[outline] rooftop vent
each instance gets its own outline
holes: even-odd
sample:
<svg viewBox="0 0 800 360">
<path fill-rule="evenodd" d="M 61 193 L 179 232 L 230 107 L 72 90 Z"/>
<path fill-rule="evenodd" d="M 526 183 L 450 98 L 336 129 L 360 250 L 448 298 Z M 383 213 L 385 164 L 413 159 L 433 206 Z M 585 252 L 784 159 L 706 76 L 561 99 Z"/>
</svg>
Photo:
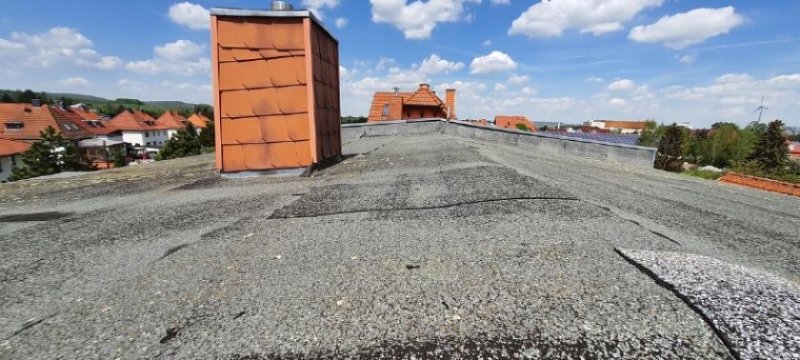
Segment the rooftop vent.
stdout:
<svg viewBox="0 0 800 360">
<path fill-rule="evenodd" d="M 39 99 L 32 99 L 31 103 L 33 107 L 41 107 L 42 103 L 43 102 Z"/>
<path fill-rule="evenodd" d="M 286 1 L 278 0 L 273 0 L 271 6 L 271 10 L 276 11 L 288 11 L 293 10 L 293 6 Z"/>
</svg>

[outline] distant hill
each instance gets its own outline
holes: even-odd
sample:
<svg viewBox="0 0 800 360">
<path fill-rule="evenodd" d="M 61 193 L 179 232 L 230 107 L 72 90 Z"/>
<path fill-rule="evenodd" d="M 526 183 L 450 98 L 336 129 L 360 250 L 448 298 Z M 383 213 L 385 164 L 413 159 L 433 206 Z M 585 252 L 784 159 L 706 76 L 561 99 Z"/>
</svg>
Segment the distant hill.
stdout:
<svg viewBox="0 0 800 360">
<path fill-rule="evenodd" d="M 189 103 L 178 101 L 146 101 L 143 103 L 150 106 L 167 108 L 172 109 L 190 109 L 194 108 L 197 104 Z"/>
</svg>

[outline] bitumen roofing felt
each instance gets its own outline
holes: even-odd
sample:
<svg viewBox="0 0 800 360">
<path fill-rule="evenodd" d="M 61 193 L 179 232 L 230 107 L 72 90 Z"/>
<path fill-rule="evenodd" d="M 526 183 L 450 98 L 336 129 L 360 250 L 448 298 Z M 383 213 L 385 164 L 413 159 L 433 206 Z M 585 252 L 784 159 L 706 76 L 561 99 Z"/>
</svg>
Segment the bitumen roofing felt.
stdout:
<svg viewBox="0 0 800 360">
<path fill-rule="evenodd" d="M 366 137 L 344 144 L 345 160 L 304 177 L 217 178 L 209 155 L 99 172 L 70 179 L 33 180 L 0 185 L 0 358 L 230 358 L 234 359 L 383 357 L 418 358 L 747 358 L 753 354 L 769 354 L 771 358 L 791 358 L 797 349 L 780 341 L 796 339 L 796 285 L 800 277 L 797 231 L 800 227 L 800 202 L 797 198 L 646 169 L 526 152 L 521 148 L 444 135 Z M 766 339 L 744 352 L 735 349 L 772 313 L 789 315 Z M 742 296 L 737 304 L 725 308 L 707 300 L 772 288 L 756 302 Z M 756 311 L 749 320 L 747 306 L 784 311 Z M 729 324 L 747 324 L 743 333 Z"/>
</svg>

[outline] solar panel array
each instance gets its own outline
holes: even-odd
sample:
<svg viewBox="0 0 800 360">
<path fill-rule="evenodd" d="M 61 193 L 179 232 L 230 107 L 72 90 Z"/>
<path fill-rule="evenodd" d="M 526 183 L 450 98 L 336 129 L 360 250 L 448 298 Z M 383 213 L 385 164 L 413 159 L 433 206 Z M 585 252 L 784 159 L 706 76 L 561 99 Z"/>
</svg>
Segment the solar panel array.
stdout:
<svg viewBox="0 0 800 360">
<path fill-rule="evenodd" d="M 639 139 L 639 135 L 633 134 L 598 133 L 570 132 L 559 132 L 550 134 L 563 136 L 604 142 L 628 145 L 637 145 Z"/>
</svg>

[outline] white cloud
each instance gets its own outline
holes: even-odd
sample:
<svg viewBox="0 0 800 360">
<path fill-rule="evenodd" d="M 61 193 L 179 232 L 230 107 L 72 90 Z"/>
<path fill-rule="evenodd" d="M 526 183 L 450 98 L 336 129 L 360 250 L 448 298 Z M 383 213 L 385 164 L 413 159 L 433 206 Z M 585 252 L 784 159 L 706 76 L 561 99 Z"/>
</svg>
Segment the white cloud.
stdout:
<svg viewBox="0 0 800 360">
<path fill-rule="evenodd" d="M 530 79 L 529 76 L 525 75 L 511 75 L 508 80 L 507 82 L 510 84 L 520 84 L 525 83 Z"/>
<path fill-rule="evenodd" d="M 414 0 L 410 3 L 405 0 L 370 0 L 372 7 L 372 22 L 392 25 L 403 32 L 406 39 L 428 39 L 438 23 L 467 20 L 468 16 L 464 14 L 465 3 L 480 3 L 480 0 L 430 0 L 426 1 Z"/>
<path fill-rule="evenodd" d="M 716 9 L 706 8 L 699 8 L 683 13 L 663 17 L 653 24 L 644 26 L 638 26 L 632 29 L 629 35 L 630 39 L 637 42 L 660 43 L 672 49 L 681 49 L 694 44 L 700 43 L 712 37 L 728 33 L 733 28 L 743 23 L 743 17 L 736 13 L 732 6 Z"/>
<path fill-rule="evenodd" d="M 11 33 L 11 41 L 0 38 L 0 58 L 6 57 L 12 59 L 7 63 L 0 65 L 8 69 L 26 66 L 40 68 L 49 68 L 59 66 L 76 65 L 82 67 L 95 68 L 103 70 L 110 70 L 118 68 L 122 61 L 118 57 L 100 55 L 94 48 L 93 42 L 75 29 L 64 27 L 55 27 L 44 33 L 38 34 L 31 34 L 20 32 Z"/>
<path fill-rule="evenodd" d="M 487 47 L 491 46 L 492 45 L 492 41 L 489 39 L 486 40 L 482 42 L 482 46 Z"/>
<path fill-rule="evenodd" d="M 586 82 L 599 83 L 604 81 L 604 79 L 600 77 L 594 76 L 590 76 L 585 80 Z"/>
<path fill-rule="evenodd" d="M 529 37 L 552 37 L 562 35 L 565 30 L 572 29 L 579 29 L 581 33 L 590 33 L 594 35 L 599 35 L 623 29 L 623 23 L 632 19 L 645 8 L 661 6 L 664 0 L 551 0 L 540 2 L 531 6 L 516 19 L 512 23 L 511 29 L 507 32 L 511 35 L 525 35 Z"/>
<path fill-rule="evenodd" d="M 509 71 L 516 69 L 517 65 L 509 55 L 499 51 L 492 51 L 490 54 L 474 58 L 470 66 L 472 74 L 485 74 Z"/>
<path fill-rule="evenodd" d="M 683 64 L 691 64 L 695 61 L 695 57 L 691 55 L 683 55 L 678 58 L 678 62 L 682 63 Z"/>
<path fill-rule="evenodd" d="M 608 103 L 611 105 L 616 106 L 623 106 L 627 104 L 627 102 L 625 99 L 619 98 L 611 98 Z"/>
<path fill-rule="evenodd" d="M 606 89 L 616 91 L 624 90 L 628 90 L 632 89 L 636 86 L 635 82 L 629 79 L 617 79 L 608 85 Z"/>
<path fill-rule="evenodd" d="M 396 60 L 392 58 L 382 57 L 378 60 L 378 61 L 375 68 L 377 71 L 381 71 L 386 69 L 388 67 L 396 62 Z"/>
<path fill-rule="evenodd" d="M 153 75 L 163 73 L 168 73 L 186 76 L 191 76 L 196 74 L 208 72 L 210 68 L 210 60 L 208 55 L 203 53 L 205 46 L 197 44 L 188 40 L 178 40 L 178 41 L 155 47 L 154 51 L 155 55 L 153 59 L 129 62 L 125 67 L 130 71 Z"/>
<path fill-rule="evenodd" d="M 349 22 L 349 20 L 345 18 L 337 18 L 335 21 L 335 26 L 338 28 L 343 28 L 347 26 Z"/>
<path fill-rule="evenodd" d="M 91 83 L 86 79 L 82 77 L 72 77 L 70 78 L 64 79 L 60 81 L 61 84 L 71 86 L 78 87 L 82 87 L 89 86 Z"/>
<path fill-rule="evenodd" d="M 310 10 L 320 19 L 324 19 L 324 14 L 322 11 L 323 8 L 333 9 L 339 5 L 339 0 L 302 0 L 302 6 Z"/>
<path fill-rule="evenodd" d="M 21 43 L 14 42 L 3 39 L 0 38 L 0 52 L 1 50 L 0 56 L 2 56 L 2 54 L 6 52 L 19 51 L 25 50 L 26 47 L 25 44 Z"/>
<path fill-rule="evenodd" d="M 494 5 L 507 5 L 511 4 L 511 1 L 509 0 L 491 0 L 491 3 Z"/>
<path fill-rule="evenodd" d="M 447 74 L 458 71 L 464 68 L 465 64 L 461 62 L 450 61 L 443 59 L 436 54 L 432 54 L 431 56 L 426 59 L 422 61 L 419 67 L 419 71 L 426 74 L 431 74 L 431 75 L 440 73 Z"/>
<path fill-rule="evenodd" d="M 210 27 L 210 15 L 209 10 L 200 5 L 187 2 L 173 4 L 169 10 L 168 15 L 171 20 L 177 24 L 188 27 L 193 30 L 208 30 Z"/>
</svg>

